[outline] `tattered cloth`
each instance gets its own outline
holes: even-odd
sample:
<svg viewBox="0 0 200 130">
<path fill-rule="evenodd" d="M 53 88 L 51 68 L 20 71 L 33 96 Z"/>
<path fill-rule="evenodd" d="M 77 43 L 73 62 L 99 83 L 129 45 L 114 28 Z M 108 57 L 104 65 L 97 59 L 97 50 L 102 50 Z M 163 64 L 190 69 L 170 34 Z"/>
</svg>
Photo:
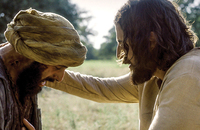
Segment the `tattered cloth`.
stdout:
<svg viewBox="0 0 200 130">
<path fill-rule="evenodd" d="M 53 13 L 45 13 L 38 11 L 34 9 L 29 9 L 27 10 L 23 10 L 19 11 L 11 22 L 7 26 L 7 28 L 4 34 L 8 42 L 12 44 L 16 51 L 27 58 L 32 59 L 40 63 L 48 65 L 62 65 L 68 67 L 72 67 L 81 65 L 84 61 L 86 57 L 87 48 L 80 42 L 80 38 L 77 32 L 74 28 L 72 24 L 65 18 L 57 14 Z"/>
</svg>

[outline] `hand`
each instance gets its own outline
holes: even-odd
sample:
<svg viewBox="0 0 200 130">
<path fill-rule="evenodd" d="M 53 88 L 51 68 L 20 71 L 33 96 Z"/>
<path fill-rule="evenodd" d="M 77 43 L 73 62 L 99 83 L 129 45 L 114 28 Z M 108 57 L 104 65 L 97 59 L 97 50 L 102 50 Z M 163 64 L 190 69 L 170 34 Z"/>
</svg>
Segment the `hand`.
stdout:
<svg viewBox="0 0 200 130">
<path fill-rule="evenodd" d="M 24 123 L 25 127 L 22 127 L 22 130 L 27 130 L 28 129 L 28 130 L 35 130 L 34 126 L 30 123 L 25 118 L 23 119 L 23 123 Z M 27 127 L 25 128 L 25 127 Z M 26 128 L 28 128 L 26 129 Z"/>
</svg>

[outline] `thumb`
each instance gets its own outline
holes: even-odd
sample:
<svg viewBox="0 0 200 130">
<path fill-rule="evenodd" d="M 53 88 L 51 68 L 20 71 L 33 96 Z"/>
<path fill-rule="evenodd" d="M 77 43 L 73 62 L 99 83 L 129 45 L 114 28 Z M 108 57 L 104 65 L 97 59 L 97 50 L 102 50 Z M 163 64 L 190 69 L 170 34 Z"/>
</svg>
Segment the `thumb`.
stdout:
<svg viewBox="0 0 200 130">
<path fill-rule="evenodd" d="M 23 126 L 21 130 L 26 130 L 25 126 L 24 128 Z"/>
<path fill-rule="evenodd" d="M 25 126 L 28 130 L 35 130 L 34 126 L 32 124 L 31 126 L 31 122 L 30 124 L 24 117 L 23 122 Z"/>
</svg>

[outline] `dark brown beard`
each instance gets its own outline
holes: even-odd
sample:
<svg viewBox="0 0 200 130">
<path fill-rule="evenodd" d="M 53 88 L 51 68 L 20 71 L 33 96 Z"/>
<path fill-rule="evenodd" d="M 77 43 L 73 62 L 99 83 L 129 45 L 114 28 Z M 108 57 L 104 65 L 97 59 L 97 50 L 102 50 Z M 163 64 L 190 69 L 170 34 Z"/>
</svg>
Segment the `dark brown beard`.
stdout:
<svg viewBox="0 0 200 130">
<path fill-rule="evenodd" d="M 23 104 L 24 102 L 25 97 L 29 96 L 33 96 L 39 93 L 42 89 L 39 85 L 39 84 L 41 81 L 42 72 L 47 68 L 45 67 L 41 64 L 37 62 L 33 62 L 30 66 L 26 68 L 19 74 L 17 79 L 16 81 L 16 85 L 19 91 L 19 98 L 21 103 Z"/>
<path fill-rule="evenodd" d="M 143 83 L 151 79 L 151 78 L 155 72 L 156 69 L 155 68 L 151 70 L 149 69 L 140 68 L 136 68 L 134 69 L 136 70 L 132 71 L 131 80 L 134 85 L 138 85 Z"/>
<path fill-rule="evenodd" d="M 135 68 L 132 68 L 131 73 L 132 73 L 131 78 L 131 80 L 134 85 L 138 85 L 143 83 L 151 79 L 151 78 L 155 72 L 157 68 L 157 64 L 155 62 L 148 60 L 150 61 L 147 61 L 146 65 L 138 65 L 133 67 Z"/>
</svg>

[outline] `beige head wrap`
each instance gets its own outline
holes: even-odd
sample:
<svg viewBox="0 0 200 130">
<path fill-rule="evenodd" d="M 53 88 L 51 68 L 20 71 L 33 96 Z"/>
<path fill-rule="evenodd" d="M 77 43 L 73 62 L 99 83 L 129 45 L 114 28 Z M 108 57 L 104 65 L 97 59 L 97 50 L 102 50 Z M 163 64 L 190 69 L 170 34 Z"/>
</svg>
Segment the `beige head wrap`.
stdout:
<svg viewBox="0 0 200 130">
<path fill-rule="evenodd" d="M 4 34 L 8 42 L 12 44 L 16 51 L 27 58 L 32 59 L 40 63 L 48 65 L 61 65 L 71 67 L 80 65 L 85 61 L 87 49 L 80 41 L 79 36 L 77 32 L 69 21 L 63 17 L 57 14 L 51 13 L 45 13 L 32 9 L 27 10 L 23 10 L 19 11 L 10 24 L 7 25 L 7 28 Z"/>
</svg>

